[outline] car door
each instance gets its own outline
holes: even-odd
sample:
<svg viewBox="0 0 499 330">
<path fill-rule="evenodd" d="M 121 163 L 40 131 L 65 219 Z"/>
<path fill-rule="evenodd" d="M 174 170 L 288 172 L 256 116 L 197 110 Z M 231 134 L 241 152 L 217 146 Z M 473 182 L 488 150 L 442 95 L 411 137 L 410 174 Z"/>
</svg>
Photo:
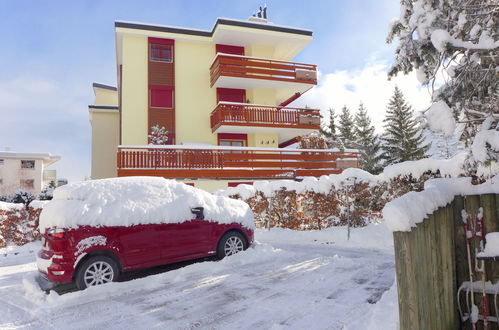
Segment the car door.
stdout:
<svg viewBox="0 0 499 330">
<path fill-rule="evenodd" d="M 158 241 L 158 231 L 155 224 L 148 224 L 146 225 L 138 225 L 120 228 L 120 239 L 123 251 L 125 262 L 128 266 L 134 266 L 148 263 L 156 261 L 161 258 L 161 248 Z"/>
<path fill-rule="evenodd" d="M 181 258 L 203 254 L 206 255 L 208 254 L 210 239 L 213 232 L 212 224 L 208 221 L 199 219 L 193 219 L 176 224 L 167 224 L 160 232 L 163 241 L 162 248 L 162 259 L 168 259 Z"/>
</svg>

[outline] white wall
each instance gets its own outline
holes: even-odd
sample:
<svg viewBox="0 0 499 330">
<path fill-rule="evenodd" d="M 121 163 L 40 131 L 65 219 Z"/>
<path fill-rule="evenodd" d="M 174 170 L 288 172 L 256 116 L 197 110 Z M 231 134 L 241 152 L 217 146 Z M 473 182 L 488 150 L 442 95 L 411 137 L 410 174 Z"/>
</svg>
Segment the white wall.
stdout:
<svg viewBox="0 0 499 330">
<path fill-rule="evenodd" d="M 0 185 L 0 194 L 4 195 L 13 193 L 20 188 L 27 190 L 36 195 L 40 194 L 42 189 L 43 181 L 42 177 L 43 173 L 43 160 L 39 159 L 22 158 L 18 159 L 14 158 L 1 158 L 4 164 L 0 164 L 0 179 L 2 182 Z M 22 188 L 20 184 L 21 179 L 34 179 L 34 185 L 32 189 Z M 35 168 L 31 169 L 25 169 L 21 168 L 21 160 L 35 160 Z"/>
</svg>

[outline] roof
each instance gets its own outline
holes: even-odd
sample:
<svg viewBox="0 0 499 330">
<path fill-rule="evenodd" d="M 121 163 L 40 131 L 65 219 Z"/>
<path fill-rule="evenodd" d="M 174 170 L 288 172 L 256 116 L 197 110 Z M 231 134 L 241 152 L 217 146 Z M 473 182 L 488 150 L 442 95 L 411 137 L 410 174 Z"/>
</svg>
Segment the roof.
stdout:
<svg viewBox="0 0 499 330">
<path fill-rule="evenodd" d="M 147 24 L 135 22 L 119 21 L 115 21 L 115 28 L 119 27 L 124 28 L 144 30 L 175 33 L 209 37 L 212 37 L 218 25 L 227 25 L 251 28 L 287 33 L 311 36 L 313 32 L 309 30 L 267 23 L 250 22 L 250 21 L 232 19 L 222 18 L 217 18 L 217 20 L 211 31 L 168 26 L 151 24 Z"/>
<path fill-rule="evenodd" d="M 22 152 L 24 153 L 9 151 L 0 151 L 0 158 L 11 159 L 29 159 L 27 160 L 34 159 L 39 159 L 44 161 L 44 165 L 47 166 L 54 163 L 62 158 L 60 157 L 62 156 L 54 155 L 50 154 L 52 153 L 32 153 Z"/>
<path fill-rule="evenodd" d="M 95 88 L 107 89 L 108 90 L 117 91 L 117 88 L 113 86 L 97 83 L 96 84 L 95 82 L 91 85 Z"/>
</svg>

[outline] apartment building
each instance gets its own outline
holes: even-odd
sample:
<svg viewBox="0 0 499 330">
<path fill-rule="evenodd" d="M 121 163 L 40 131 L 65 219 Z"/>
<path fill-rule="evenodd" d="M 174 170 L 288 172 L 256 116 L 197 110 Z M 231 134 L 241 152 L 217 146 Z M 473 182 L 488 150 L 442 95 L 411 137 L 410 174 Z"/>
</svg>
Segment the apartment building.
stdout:
<svg viewBox="0 0 499 330">
<path fill-rule="evenodd" d="M 7 150 L 5 151 L 0 151 L 0 195 L 10 194 L 20 189 L 29 191 L 35 195 L 39 194 L 45 185 L 52 181 L 55 183 L 57 182 L 56 170 L 45 169 L 60 159 L 60 156 L 51 155 L 50 153 L 20 153 Z"/>
<path fill-rule="evenodd" d="M 291 103 L 317 84 L 317 65 L 293 62 L 293 58 L 312 41 L 312 31 L 269 23 L 266 19 L 253 17 L 248 20 L 218 19 L 211 31 L 120 21 L 115 22 L 117 73 L 118 88 L 94 83 L 95 101 L 89 108 L 92 131 L 92 178 L 144 175 L 173 178 L 210 191 L 257 180 L 288 179 L 298 180 L 302 177 L 338 173 L 345 167 L 357 166 L 357 153 L 332 150 L 309 150 L 288 148 L 298 137 L 320 130 L 320 111 L 316 109 L 288 107 Z M 165 128 L 167 140 L 160 145 L 150 145 L 153 127 Z"/>
</svg>

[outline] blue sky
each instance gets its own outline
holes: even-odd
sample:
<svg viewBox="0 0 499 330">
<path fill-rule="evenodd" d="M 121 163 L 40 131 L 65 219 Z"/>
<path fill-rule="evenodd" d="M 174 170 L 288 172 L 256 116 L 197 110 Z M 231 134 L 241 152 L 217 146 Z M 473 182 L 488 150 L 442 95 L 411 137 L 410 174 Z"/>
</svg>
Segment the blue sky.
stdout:
<svg viewBox="0 0 499 330">
<path fill-rule="evenodd" d="M 0 131 L 0 150 L 7 146 L 17 151 L 49 152 L 61 155 L 63 159 L 51 167 L 58 170 L 58 175 L 71 181 L 80 180 L 90 175 L 90 128 L 87 105 L 93 102 L 92 82 L 116 85 L 114 30 L 114 20 L 126 20 L 211 30 L 217 17 L 247 19 L 264 1 L 247 0 L 243 1 L 130 1 L 124 0 L 90 1 L 20 0 L 14 1 L 0 0 Z M 353 93 L 359 88 L 358 79 L 370 65 L 378 65 L 379 75 L 383 74 L 393 57 L 393 47 L 385 44 L 387 29 L 391 20 L 399 15 L 399 3 L 395 0 L 341 0 L 312 1 L 277 0 L 267 1 L 269 20 L 277 24 L 306 28 L 314 31 L 314 42 L 294 60 L 302 62 L 317 64 L 324 78 L 331 78 L 343 73 L 348 77 L 343 84 L 344 89 Z M 323 97 L 317 106 L 327 107 L 327 97 Z M 326 95 L 330 91 L 317 89 L 319 93 L 310 95 Z"/>
</svg>

